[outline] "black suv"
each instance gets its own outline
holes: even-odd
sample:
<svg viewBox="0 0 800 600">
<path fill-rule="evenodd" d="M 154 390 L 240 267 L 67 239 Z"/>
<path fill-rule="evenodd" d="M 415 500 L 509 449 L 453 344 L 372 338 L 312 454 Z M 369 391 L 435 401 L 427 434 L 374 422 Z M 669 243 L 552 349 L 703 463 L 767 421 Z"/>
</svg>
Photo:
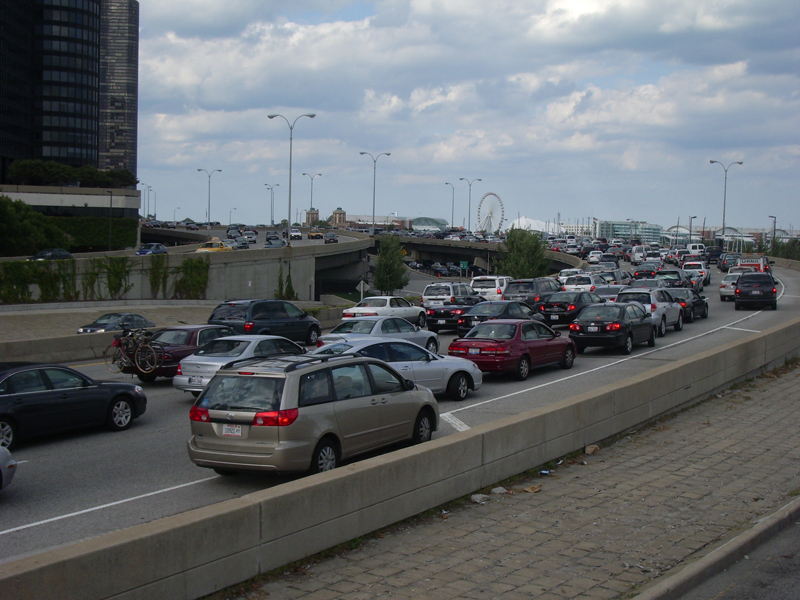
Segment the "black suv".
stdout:
<svg viewBox="0 0 800 600">
<path fill-rule="evenodd" d="M 534 308 L 536 304 L 547 302 L 552 294 L 562 290 L 559 283 L 555 278 L 544 278 L 524 279 L 518 279 L 509 281 L 503 292 L 503 300 L 513 300 L 523 302 Z"/>
<path fill-rule="evenodd" d="M 734 299 L 735 303 L 735 309 L 739 311 L 742 306 L 749 305 L 766 305 L 775 310 L 777 309 L 777 286 L 771 274 L 767 273 L 742 273 L 739 278 L 736 284 Z"/>
<path fill-rule="evenodd" d="M 252 299 L 226 301 L 216 307 L 208 321 L 209 324 L 226 325 L 239 334 L 266 335 L 277 335 L 309 345 L 315 345 L 321 331 L 319 321 L 301 309 L 289 302 L 281 300 Z"/>
</svg>

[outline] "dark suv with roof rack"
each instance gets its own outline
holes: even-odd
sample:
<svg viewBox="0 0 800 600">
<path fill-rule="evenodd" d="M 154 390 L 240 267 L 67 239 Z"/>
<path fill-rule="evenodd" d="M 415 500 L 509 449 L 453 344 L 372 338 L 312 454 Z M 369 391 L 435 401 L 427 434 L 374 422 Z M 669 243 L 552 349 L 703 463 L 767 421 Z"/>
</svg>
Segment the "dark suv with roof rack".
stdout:
<svg viewBox="0 0 800 600">
<path fill-rule="evenodd" d="M 239 334 L 270 335 L 277 335 L 314 346 L 321 332 L 319 321 L 293 304 L 283 300 L 251 299 L 225 301 L 217 306 L 208 320 L 208 324 L 226 325 Z"/>
</svg>

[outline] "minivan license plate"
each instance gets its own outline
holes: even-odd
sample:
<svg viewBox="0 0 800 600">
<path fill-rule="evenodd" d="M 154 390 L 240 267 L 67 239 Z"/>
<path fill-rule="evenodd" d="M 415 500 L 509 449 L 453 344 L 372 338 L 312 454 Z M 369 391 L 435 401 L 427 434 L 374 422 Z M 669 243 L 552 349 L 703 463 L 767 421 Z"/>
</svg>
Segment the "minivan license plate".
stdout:
<svg viewBox="0 0 800 600">
<path fill-rule="evenodd" d="M 222 435 L 225 437 L 242 437 L 242 430 L 241 425 L 237 425 L 223 424 L 223 428 Z"/>
</svg>

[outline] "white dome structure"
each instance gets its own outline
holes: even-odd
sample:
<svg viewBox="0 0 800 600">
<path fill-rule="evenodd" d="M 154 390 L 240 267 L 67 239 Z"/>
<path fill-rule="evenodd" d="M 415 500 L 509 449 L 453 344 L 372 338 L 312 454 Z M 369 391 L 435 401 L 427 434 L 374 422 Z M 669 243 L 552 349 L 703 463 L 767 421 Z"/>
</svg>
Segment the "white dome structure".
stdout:
<svg viewBox="0 0 800 600">
<path fill-rule="evenodd" d="M 509 223 L 508 228 L 509 229 L 515 228 L 524 230 L 544 232 L 546 228 L 546 223 L 543 221 L 532 219 L 522 216 Z"/>
</svg>

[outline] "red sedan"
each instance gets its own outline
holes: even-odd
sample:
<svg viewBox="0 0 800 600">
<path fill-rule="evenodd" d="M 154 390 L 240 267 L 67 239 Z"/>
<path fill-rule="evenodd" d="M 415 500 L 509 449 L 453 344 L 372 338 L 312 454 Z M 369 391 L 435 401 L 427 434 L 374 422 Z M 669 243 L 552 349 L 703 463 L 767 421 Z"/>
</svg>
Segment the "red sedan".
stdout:
<svg viewBox="0 0 800 600">
<path fill-rule="evenodd" d="M 572 340 L 551 329 L 541 322 L 526 320 L 497 319 L 478 324 L 464 337 L 452 341 L 448 350 L 448 355 L 466 358 L 475 362 L 482 371 L 501 373 L 512 372 L 518 380 L 526 380 L 530 372 L 530 368 L 556 364 L 566 369 L 572 368 L 577 348 Z"/>
</svg>

